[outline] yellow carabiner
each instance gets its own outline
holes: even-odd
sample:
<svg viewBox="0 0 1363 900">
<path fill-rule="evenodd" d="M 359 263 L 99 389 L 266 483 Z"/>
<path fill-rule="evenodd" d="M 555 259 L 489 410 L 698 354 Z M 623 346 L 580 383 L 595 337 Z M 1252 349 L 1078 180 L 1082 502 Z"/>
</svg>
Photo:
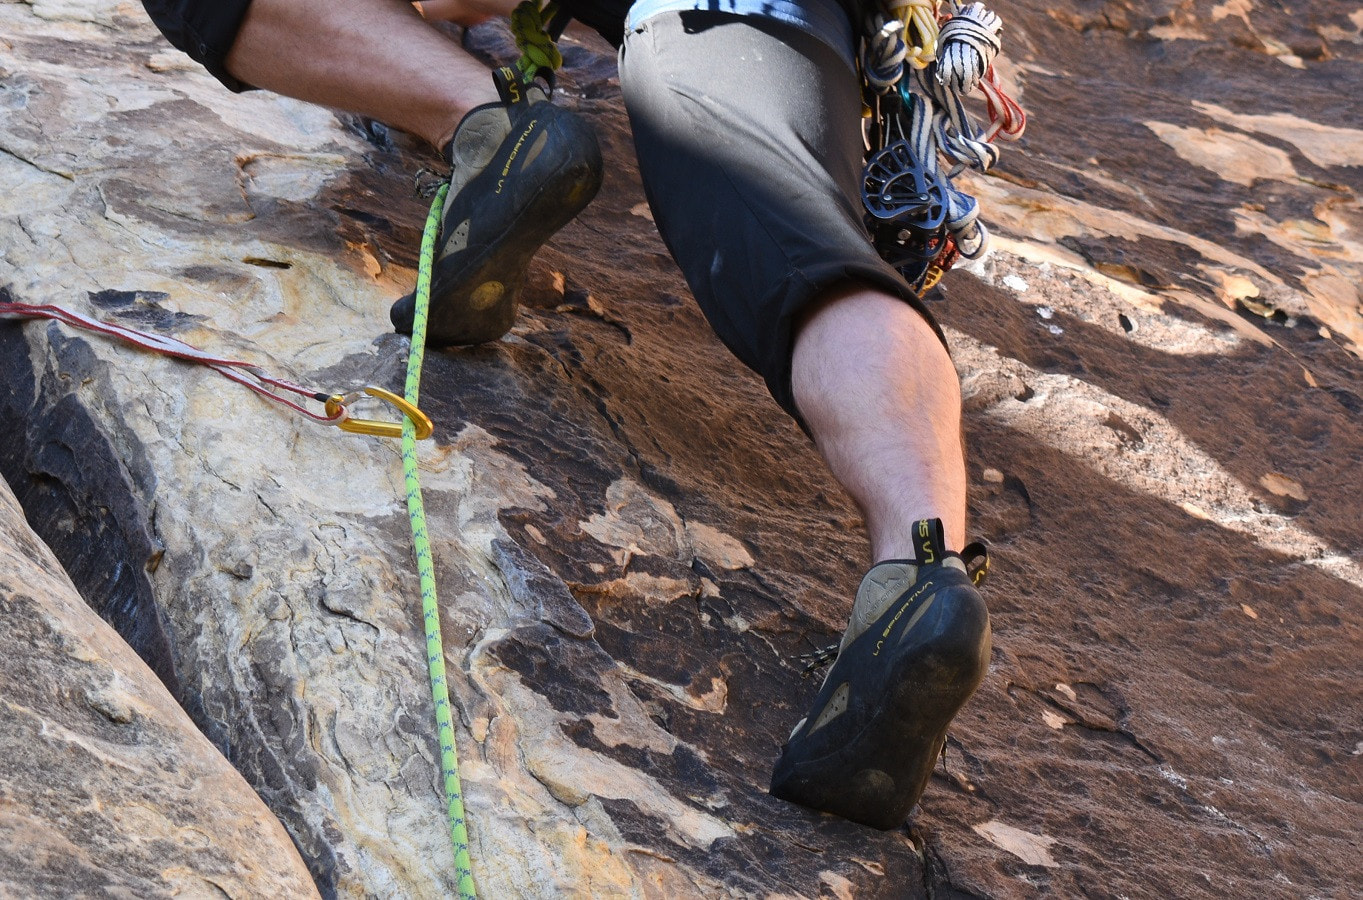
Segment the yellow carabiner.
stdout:
<svg viewBox="0 0 1363 900">
<path fill-rule="evenodd" d="M 930 290 L 940 282 L 945 273 L 944 269 L 934 263 L 929 266 L 925 274 L 923 283 L 918 292 L 920 299 Z"/>
<path fill-rule="evenodd" d="M 404 398 L 384 389 L 372 385 L 364 388 L 363 393 L 382 400 L 397 408 L 407 418 L 414 424 L 416 440 L 426 440 L 433 434 L 433 424 L 430 418 Z M 341 430 L 352 433 L 394 438 L 402 437 L 402 424 L 382 421 L 347 417 L 336 424 Z M 324 402 L 327 416 L 334 417 L 345 410 L 346 403 L 356 395 L 333 395 Z"/>
</svg>

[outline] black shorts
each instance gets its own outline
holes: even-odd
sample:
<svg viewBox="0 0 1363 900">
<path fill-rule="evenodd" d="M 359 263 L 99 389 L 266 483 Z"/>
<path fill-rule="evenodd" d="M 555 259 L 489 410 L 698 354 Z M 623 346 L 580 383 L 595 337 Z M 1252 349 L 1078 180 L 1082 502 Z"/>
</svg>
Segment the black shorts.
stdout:
<svg viewBox="0 0 1363 900">
<path fill-rule="evenodd" d="M 251 87 L 235 79 L 225 68 L 225 60 L 234 42 L 251 0 L 143 0 L 143 4 L 152 21 L 172 45 L 190 56 L 227 87 L 237 93 Z"/>
<path fill-rule="evenodd" d="M 802 311 L 832 286 L 858 281 L 898 297 L 919 311 L 942 339 L 940 330 L 908 283 L 876 253 L 865 230 L 860 189 L 863 153 L 859 78 L 837 51 L 798 28 L 767 19 L 708 12 L 659 13 L 626 35 L 620 58 L 620 80 L 630 118 L 644 186 L 657 227 L 716 334 L 739 359 L 763 377 L 776 401 L 800 422 L 791 387 L 792 330 Z"/>
</svg>

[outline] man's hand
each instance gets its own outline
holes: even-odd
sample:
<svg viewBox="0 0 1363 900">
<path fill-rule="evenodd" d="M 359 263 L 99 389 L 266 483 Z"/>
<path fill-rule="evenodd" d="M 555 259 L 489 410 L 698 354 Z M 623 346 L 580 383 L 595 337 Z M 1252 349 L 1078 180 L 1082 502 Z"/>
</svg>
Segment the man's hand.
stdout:
<svg viewBox="0 0 1363 900">
<path fill-rule="evenodd" d="M 471 0 L 417 0 L 411 4 L 421 16 L 429 21 L 446 21 L 465 26 L 477 25 L 498 14 L 484 5 Z"/>
</svg>

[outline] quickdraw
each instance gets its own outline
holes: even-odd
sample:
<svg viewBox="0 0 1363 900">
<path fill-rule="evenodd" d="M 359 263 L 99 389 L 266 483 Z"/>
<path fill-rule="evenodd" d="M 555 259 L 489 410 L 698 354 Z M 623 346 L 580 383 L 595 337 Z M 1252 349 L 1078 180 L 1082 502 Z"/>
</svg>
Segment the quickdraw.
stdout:
<svg viewBox="0 0 1363 900">
<path fill-rule="evenodd" d="M 401 423 L 355 418 L 349 407 L 363 394 L 379 399 L 393 406 L 413 425 L 418 439 L 429 438 L 433 432 L 432 421 L 412 403 L 386 390 L 372 385 L 351 393 L 320 392 L 270 375 L 258 366 L 245 361 L 216 356 L 175 338 L 140 331 L 100 320 L 54 305 L 39 305 L 0 300 L 0 319 L 49 319 L 74 327 L 116 338 L 142 349 L 203 365 L 268 399 L 322 424 L 335 426 L 346 432 L 395 438 L 402 438 L 403 428 Z M 280 392 L 323 404 L 324 413 L 317 413 Z"/>
<path fill-rule="evenodd" d="M 935 285 L 960 257 L 979 258 L 987 248 L 988 232 L 979 220 L 978 202 L 952 182 L 967 167 L 985 172 L 998 161 L 996 140 L 1016 141 L 1025 130 L 1026 114 L 1003 90 L 993 64 L 1001 48 L 1002 19 L 979 3 L 942 5 L 939 0 L 892 0 L 868 19 L 859 59 L 865 84 L 866 156 L 862 192 L 867 226 L 878 252 L 922 294 Z M 964 107 L 964 98 L 978 88 L 985 98 L 990 123 L 982 129 Z M 943 173 L 942 159 L 952 167 Z"/>
</svg>

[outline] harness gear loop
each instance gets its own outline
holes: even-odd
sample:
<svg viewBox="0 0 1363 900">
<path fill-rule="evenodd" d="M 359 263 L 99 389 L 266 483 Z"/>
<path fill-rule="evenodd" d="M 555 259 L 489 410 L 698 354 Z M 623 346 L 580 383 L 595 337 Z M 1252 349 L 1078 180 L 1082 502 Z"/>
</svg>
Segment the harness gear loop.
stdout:
<svg viewBox="0 0 1363 900">
<path fill-rule="evenodd" d="M 347 404 L 354 402 L 362 393 L 380 399 L 398 409 L 414 425 L 416 441 L 428 439 L 433 434 L 433 423 L 427 415 L 404 398 L 377 386 L 370 385 L 359 391 L 344 395 L 336 394 L 326 398 L 325 407 L 328 417 L 340 417 L 336 424 L 340 430 L 353 433 L 392 438 L 403 438 L 403 424 L 369 419 L 361 419 L 350 416 L 346 408 Z"/>
</svg>

